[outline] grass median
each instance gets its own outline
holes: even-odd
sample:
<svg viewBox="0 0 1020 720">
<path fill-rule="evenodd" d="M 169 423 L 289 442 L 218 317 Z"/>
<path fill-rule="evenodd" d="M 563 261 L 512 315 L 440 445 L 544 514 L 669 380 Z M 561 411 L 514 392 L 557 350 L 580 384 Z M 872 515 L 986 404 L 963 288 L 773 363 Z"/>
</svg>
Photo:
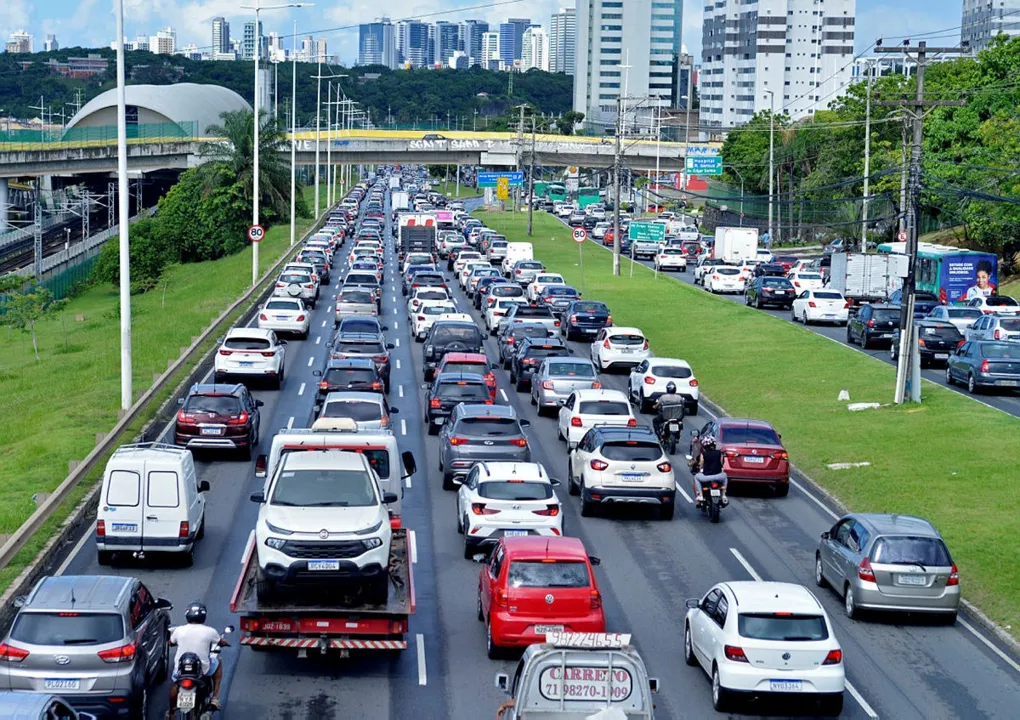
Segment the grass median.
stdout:
<svg viewBox="0 0 1020 720">
<path fill-rule="evenodd" d="M 779 430 L 795 464 L 855 511 L 911 513 L 929 518 L 943 533 L 960 568 L 964 595 L 1017 637 L 1020 626 L 1020 566 L 1016 561 L 1017 538 L 1020 534 L 1020 491 L 1015 481 L 1020 461 L 1020 420 L 934 384 L 924 383 L 921 405 L 893 406 L 894 368 L 846 348 L 807 329 L 707 293 L 636 264 L 631 278 L 629 260 L 623 259 L 621 277 L 612 276 L 612 255 L 591 243 L 584 244 L 584 296 L 608 303 L 616 324 L 642 328 L 657 356 L 683 358 L 691 363 L 707 396 L 733 415 L 768 420 Z M 507 235 L 509 240 L 534 242 L 535 256 L 578 288 L 582 288 L 578 246 L 570 240 L 569 230 L 546 213 L 535 213 L 533 238 L 526 235 L 526 218 L 496 212 L 479 214 L 489 226 Z M 849 412 L 837 396 L 845 388 L 853 401 L 889 403 L 876 410 Z M 868 462 L 868 466 L 847 470 L 832 470 L 829 463 Z"/>
<path fill-rule="evenodd" d="M 458 193 L 458 184 L 454 181 L 441 181 L 437 187 L 433 188 L 435 191 L 445 196 L 449 200 L 460 200 L 481 197 L 483 193 L 475 188 L 463 183 L 459 184 L 459 194 Z"/>
<path fill-rule="evenodd" d="M 119 301 L 117 288 L 107 284 L 93 287 L 73 299 L 54 317 L 36 326 L 40 360 L 35 360 L 29 334 L 0 330 L 0 441 L 5 461 L 0 464 L 0 534 L 11 534 L 35 511 L 34 494 L 53 491 L 68 474 L 68 460 L 83 460 L 95 446 L 97 433 L 109 431 L 117 422 L 120 405 L 120 373 Z M 133 390 L 136 399 L 182 350 L 250 286 L 252 258 L 250 247 L 239 254 L 214 261 L 176 266 L 170 272 L 164 293 L 163 283 L 150 292 L 132 297 Z M 289 246 L 289 223 L 271 227 L 261 245 L 259 274 L 274 264 Z M 40 531 L 12 564 L 0 572 L 0 592 L 17 575 L 49 537 Z M 47 526 L 53 531 L 85 493 L 89 483 L 82 483 L 74 495 Z M 133 427 L 136 434 L 168 396 L 168 390 Z M 295 227 L 299 238 L 314 222 L 300 217 Z"/>
</svg>

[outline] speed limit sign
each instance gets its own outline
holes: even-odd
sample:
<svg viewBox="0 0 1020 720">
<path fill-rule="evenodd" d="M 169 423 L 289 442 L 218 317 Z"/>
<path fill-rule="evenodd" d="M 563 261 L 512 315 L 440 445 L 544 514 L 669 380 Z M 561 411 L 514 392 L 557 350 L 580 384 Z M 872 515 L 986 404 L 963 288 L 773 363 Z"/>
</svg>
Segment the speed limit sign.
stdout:
<svg viewBox="0 0 1020 720">
<path fill-rule="evenodd" d="M 907 240 L 907 233 L 902 231 L 898 233 L 898 240 L 902 242 Z"/>
<path fill-rule="evenodd" d="M 265 230 L 261 225 L 254 225 L 248 228 L 248 238 L 253 242 L 258 243 L 264 238 Z"/>
<path fill-rule="evenodd" d="M 572 238 L 575 243 L 581 244 L 585 242 L 587 238 L 587 232 L 584 227 L 575 227 L 572 231 Z"/>
</svg>

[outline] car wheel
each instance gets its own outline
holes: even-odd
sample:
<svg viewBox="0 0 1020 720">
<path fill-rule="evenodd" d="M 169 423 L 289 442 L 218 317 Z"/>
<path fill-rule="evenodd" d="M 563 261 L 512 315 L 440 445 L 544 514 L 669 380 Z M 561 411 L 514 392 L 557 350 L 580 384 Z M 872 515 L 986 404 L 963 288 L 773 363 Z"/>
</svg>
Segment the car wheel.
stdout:
<svg viewBox="0 0 1020 720">
<path fill-rule="evenodd" d="M 530 404 L 537 407 L 538 403 L 534 394 L 532 393 L 530 396 Z M 540 411 L 536 414 L 541 415 Z"/>
<path fill-rule="evenodd" d="M 476 608 L 477 618 L 479 622 L 484 622 L 483 606 L 481 600 L 481 589 L 480 587 L 477 595 Z"/>
<path fill-rule="evenodd" d="M 167 680 L 170 674 L 170 647 L 168 642 L 164 642 L 163 650 L 161 660 L 153 679 L 158 684 Z"/>
<path fill-rule="evenodd" d="M 699 411 L 699 403 L 700 402 L 696 401 L 688 407 L 686 414 L 689 416 L 696 416 Z"/>
<path fill-rule="evenodd" d="M 952 373 L 951 369 L 947 364 L 946 370 L 946 374 L 945 381 L 947 386 L 953 386 L 955 383 Z"/>
<path fill-rule="evenodd" d="M 566 440 L 559 425 L 559 423 L 557 423 L 557 439 L 562 441 Z"/>
<path fill-rule="evenodd" d="M 113 564 L 114 553 L 110 551 L 97 551 L 97 564 L 101 566 L 109 566 Z"/>
<path fill-rule="evenodd" d="M 675 510 L 675 500 L 664 503 L 659 507 L 659 519 L 665 521 L 670 521 L 674 518 Z"/>
<path fill-rule="evenodd" d="M 755 304 L 756 309 L 761 310 L 762 310 L 764 306 L 760 297 L 756 299 Z"/>
<path fill-rule="evenodd" d="M 499 659 L 502 654 L 501 649 L 495 644 L 492 636 L 491 621 L 486 622 L 486 646 L 487 656 L 491 659 Z"/>
<path fill-rule="evenodd" d="M 967 382 L 967 389 L 968 393 L 972 394 L 976 394 L 978 389 L 973 374 L 969 372 Z"/>
<path fill-rule="evenodd" d="M 148 687 L 144 684 L 135 696 L 132 702 L 132 717 L 143 718 L 147 718 L 148 714 L 149 704 Z"/>
<path fill-rule="evenodd" d="M 204 539 L 205 535 L 206 527 L 206 519 L 204 513 L 200 519 L 199 529 L 196 535 L 196 540 L 200 540 Z"/>
<path fill-rule="evenodd" d="M 844 605 L 845 613 L 848 619 L 853 619 L 860 616 L 860 612 L 857 608 L 852 588 L 849 584 L 847 584 L 844 593 Z"/>
<path fill-rule="evenodd" d="M 788 496 L 789 492 L 790 486 L 788 482 L 784 483 L 779 483 L 774 486 L 774 492 L 777 497 L 784 497 Z"/>
<path fill-rule="evenodd" d="M 440 427 L 426 418 L 427 430 L 428 435 L 434 436 L 438 434 Z"/>
<path fill-rule="evenodd" d="M 698 666 L 698 661 L 694 653 L 693 648 L 692 636 L 689 625 L 685 623 L 684 636 L 684 658 L 687 665 L 693 667 Z"/>
<path fill-rule="evenodd" d="M 639 396 L 640 412 L 643 413 L 652 413 L 652 402 L 647 398 L 643 396 Z"/>
<path fill-rule="evenodd" d="M 182 554 L 180 559 L 182 567 L 189 568 L 193 566 L 194 562 L 194 545 L 188 551 Z"/>
<path fill-rule="evenodd" d="M 863 333 L 860 339 L 860 345 L 863 350 L 868 350 L 871 344 L 867 333 Z"/>
<path fill-rule="evenodd" d="M 824 576 L 822 562 L 819 553 L 816 552 L 815 565 L 815 582 L 818 587 L 823 588 L 827 587 L 828 583 Z"/>
<path fill-rule="evenodd" d="M 848 323 L 846 334 L 846 344 L 850 345 L 854 345 L 854 338 Z"/>
<path fill-rule="evenodd" d="M 596 507 L 595 503 L 586 499 L 585 492 L 583 477 L 580 483 L 579 493 L 581 496 L 581 517 L 593 517 L 596 512 Z"/>
<path fill-rule="evenodd" d="M 796 323 L 800 321 L 801 320 L 797 317 L 796 312 L 791 312 L 791 322 Z"/>
<path fill-rule="evenodd" d="M 722 687 L 719 671 L 717 666 L 713 666 L 712 673 L 712 700 L 714 709 L 718 712 L 727 712 L 731 704 L 729 691 Z"/>
<path fill-rule="evenodd" d="M 528 381 L 522 378 L 518 378 L 514 383 L 515 389 L 518 392 L 523 392 L 528 389 Z"/>
<path fill-rule="evenodd" d="M 456 490 L 456 486 L 453 480 L 453 475 L 444 472 L 442 478 L 442 486 L 443 490 L 450 491 Z"/>
</svg>

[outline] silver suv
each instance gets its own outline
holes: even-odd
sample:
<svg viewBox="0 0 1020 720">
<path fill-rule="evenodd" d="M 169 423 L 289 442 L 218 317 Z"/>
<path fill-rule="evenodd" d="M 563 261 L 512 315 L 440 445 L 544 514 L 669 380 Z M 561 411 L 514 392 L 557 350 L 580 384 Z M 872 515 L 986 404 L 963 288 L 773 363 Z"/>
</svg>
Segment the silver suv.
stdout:
<svg viewBox="0 0 1020 720">
<path fill-rule="evenodd" d="M 165 680 L 168 668 L 168 636 L 170 601 L 156 598 L 139 580 L 129 577 L 97 576 L 43 577 L 29 595 L 17 600 L 21 607 L 0 649 L 0 685 L 13 691 L 60 695 L 76 709 L 102 717 L 132 719 L 147 717 L 150 686 Z"/>
</svg>

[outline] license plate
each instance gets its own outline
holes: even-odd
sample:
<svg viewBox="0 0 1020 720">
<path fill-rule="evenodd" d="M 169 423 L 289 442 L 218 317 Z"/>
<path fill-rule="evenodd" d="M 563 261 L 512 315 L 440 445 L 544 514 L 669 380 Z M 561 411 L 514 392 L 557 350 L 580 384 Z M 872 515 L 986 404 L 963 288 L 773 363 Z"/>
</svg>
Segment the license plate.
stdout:
<svg viewBox="0 0 1020 720">
<path fill-rule="evenodd" d="M 802 692 L 802 681 L 798 680 L 770 680 L 770 690 L 773 692 Z"/>
<path fill-rule="evenodd" d="M 505 530 L 504 533 L 504 537 L 520 537 L 525 536 L 529 533 L 524 530 Z"/>
<path fill-rule="evenodd" d="M 899 575 L 898 579 L 900 584 L 906 585 L 923 586 L 927 584 L 927 577 L 924 575 Z"/>
<path fill-rule="evenodd" d="M 278 321 L 286 321 L 290 319 L 286 316 L 274 316 L 274 319 Z"/>
<path fill-rule="evenodd" d="M 437 425 L 441 425 L 445 423 L 445 418 L 443 417 L 437 417 L 433 419 L 433 424 Z"/>
<path fill-rule="evenodd" d="M 718 489 L 710 489 L 710 495 L 713 497 L 720 497 L 722 492 Z"/>
<path fill-rule="evenodd" d="M 618 351 L 624 354 L 630 354 L 634 351 L 633 350 L 628 348 L 622 348 Z"/>
<path fill-rule="evenodd" d="M 1018 387 L 1018 381 L 1006 380 L 997 381 L 999 385 L 1005 387 Z"/>
<path fill-rule="evenodd" d="M 339 560 L 309 560 L 307 566 L 309 571 L 335 571 L 339 570 Z"/>
<path fill-rule="evenodd" d="M 80 679 L 44 679 L 44 689 L 49 690 L 58 690 L 62 691 L 69 690 L 79 690 L 81 683 Z"/>
<path fill-rule="evenodd" d="M 744 456 L 742 460 L 746 463 L 759 464 L 764 464 L 766 458 L 757 456 Z"/>
<path fill-rule="evenodd" d="M 536 625 L 534 629 L 537 635 L 545 635 L 549 633 L 562 633 L 564 630 L 564 626 L 560 625 Z"/>
<path fill-rule="evenodd" d="M 254 362 L 246 361 L 242 361 L 238 364 L 242 367 L 252 367 L 254 366 Z"/>
<path fill-rule="evenodd" d="M 823 316 L 827 318 L 837 317 L 836 316 L 836 314 L 834 313 L 825 313 Z"/>
<path fill-rule="evenodd" d="M 134 523 L 118 523 L 116 522 L 111 524 L 111 531 L 116 532 L 134 533 L 138 532 L 138 525 Z"/>
<path fill-rule="evenodd" d="M 205 427 L 201 428 L 201 435 L 221 435 L 223 431 L 223 428 L 209 427 Z"/>
<path fill-rule="evenodd" d="M 645 473 L 621 473 L 620 476 L 623 481 L 628 482 L 639 482 L 643 480 L 646 475 Z"/>
<path fill-rule="evenodd" d="M 949 356 L 948 353 L 936 353 L 934 357 L 939 360 L 943 360 L 948 359 Z"/>
<path fill-rule="evenodd" d="M 671 431 L 675 431 L 679 429 L 679 422 L 675 420 L 670 420 L 668 424 L 669 430 Z"/>
<path fill-rule="evenodd" d="M 182 710 L 191 710 L 195 708 L 196 704 L 196 694 L 194 690 L 185 690 L 181 689 L 178 693 L 177 704 L 177 709 Z"/>
<path fill-rule="evenodd" d="M 876 336 L 874 337 L 881 338 L 891 338 L 893 334 L 889 333 L 879 333 L 881 334 L 876 334 Z"/>
</svg>

